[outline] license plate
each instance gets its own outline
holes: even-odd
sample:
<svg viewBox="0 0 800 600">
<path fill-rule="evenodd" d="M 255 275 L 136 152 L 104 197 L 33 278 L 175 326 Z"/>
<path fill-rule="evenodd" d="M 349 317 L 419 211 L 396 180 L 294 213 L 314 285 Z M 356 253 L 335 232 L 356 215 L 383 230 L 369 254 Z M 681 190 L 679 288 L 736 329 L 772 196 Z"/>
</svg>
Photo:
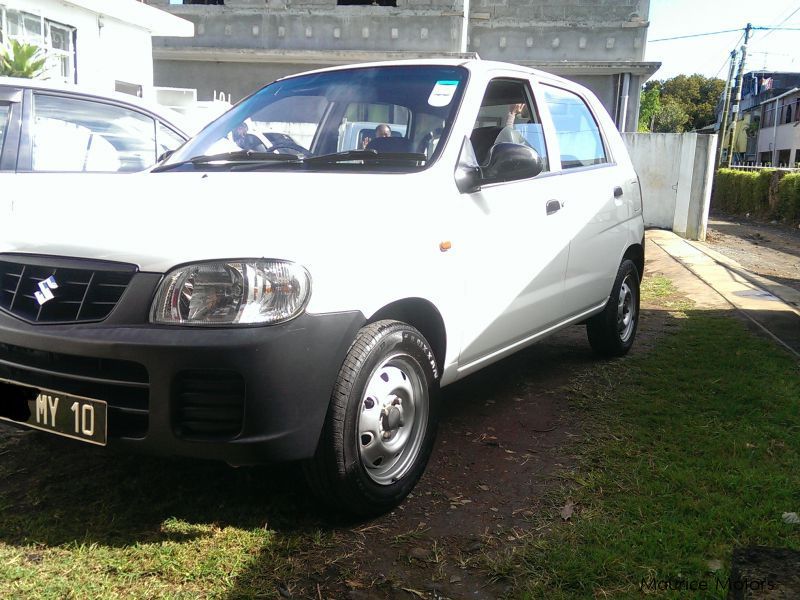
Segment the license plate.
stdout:
<svg viewBox="0 0 800 600">
<path fill-rule="evenodd" d="M 100 445 L 106 445 L 107 437 L 107 402 L 41 389 L 39 395 L 34 399 L 29 401 L 30 417 L 25 421 L 11 421 L 37 429 L 89 443 Z"/>
</svg>

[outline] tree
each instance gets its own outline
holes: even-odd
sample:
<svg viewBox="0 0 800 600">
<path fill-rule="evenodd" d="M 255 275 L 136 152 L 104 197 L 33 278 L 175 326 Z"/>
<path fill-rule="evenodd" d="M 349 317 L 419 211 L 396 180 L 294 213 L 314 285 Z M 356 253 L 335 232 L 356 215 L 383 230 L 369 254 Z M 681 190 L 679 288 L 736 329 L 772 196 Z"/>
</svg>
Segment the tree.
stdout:
<svg viewBox="0 0 800 600">
<path fill-rule="evenodd" d="M 0 76 L 16 77 L 23 78 L 36 78 L 40 76 L 44 73 L 46 58 L 43 51 L 37 46 L 32 44 L 22 43 L 11 38 L 8 43 L 0 47 Z"/>
<path fill-rule="evenodd" d="M 638 128 L 639 132 L 647 132 L 651 131 L 652 125 L 656 116 L 661 109 L 660 92 L 660 88 L 652 87 L 642 91 L 640 102 L 640 112 Z"/>
<path fill-rule="evenodd" d="M 699 74 L 692 75 L 679 75 L 667 80 L 655 80 L 646 83 L 641 94 L 639 131 L 649 131 L 652 121 L 657 124 L 652 130 L 660 132 L 682 132 L 686 130 L 696 130 L 712 124 L 716 121 L 716 107 L 725 85 L 723 80 L 705 77 Z"/>
<path fill-rule="evenodd" d="M 681 105 L 677 100 L 668 97 L 663 102 L 660 109 L 655 116 L 655 121 L 654 132 L 664 132 L 681 133 L 685 131 L 685 127 L 690 118 Z"/>
</svg>

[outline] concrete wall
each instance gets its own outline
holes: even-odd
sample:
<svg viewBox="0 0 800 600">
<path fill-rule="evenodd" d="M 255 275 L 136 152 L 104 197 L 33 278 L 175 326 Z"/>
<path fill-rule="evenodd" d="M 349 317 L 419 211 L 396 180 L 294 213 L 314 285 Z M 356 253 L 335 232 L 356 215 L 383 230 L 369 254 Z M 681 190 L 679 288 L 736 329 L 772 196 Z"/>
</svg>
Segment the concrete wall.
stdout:
<svg viewBox="0 0 800 600">
<path fill-rule="evenodd" d="M 669 134 L 625 133 L 623 136 L 640 179 L 643 197 L 643 213 L 646 226 L 671 230 L 688 239 L 701 240 L 705 239 L 713 175 L 713 166 L 717 143 L 717 135 L 700 135 L 695 133 Z"/>
<path fill-rule="evenodd" d="M 300 71 L 317 69 L 327 66 L 312 63 L 300 65 L 293 63 L 251 63 L 172 61 L 167 60 L 156 62 L 156 85 L 172 87 L 197 89 L 199 99 L 204 100 L 213 98 L 214 92 L 230 94 L 232 102 L 240 100 L 264 85 L 277 79 Z"/>
</svg>

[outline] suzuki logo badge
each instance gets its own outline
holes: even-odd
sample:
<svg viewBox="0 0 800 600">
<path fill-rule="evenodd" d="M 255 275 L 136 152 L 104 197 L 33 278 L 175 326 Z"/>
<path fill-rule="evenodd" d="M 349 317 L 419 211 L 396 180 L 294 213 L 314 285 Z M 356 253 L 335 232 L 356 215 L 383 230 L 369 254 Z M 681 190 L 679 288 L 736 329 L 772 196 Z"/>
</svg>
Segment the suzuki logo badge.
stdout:
<svg viewBox="0 0 800 600">
<path fill-rule="evenodd" d="M 39 291 L 35 291 L 35 297 L 39 304 L 43 305 L 54 298 L 53 290 L 59 287 L 53 275 L 38 283 Z"/>
</svg>

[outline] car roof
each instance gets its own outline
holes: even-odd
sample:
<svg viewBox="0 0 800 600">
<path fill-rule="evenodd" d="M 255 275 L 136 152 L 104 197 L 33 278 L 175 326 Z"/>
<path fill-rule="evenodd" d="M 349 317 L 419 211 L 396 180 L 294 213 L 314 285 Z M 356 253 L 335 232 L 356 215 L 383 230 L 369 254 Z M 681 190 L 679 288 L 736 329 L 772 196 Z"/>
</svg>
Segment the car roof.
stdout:
<svg viewBox="0 0 800 600">
<path fill-rule="evenodd" d="M 178 113 L 169 108 L 132 95 L 118 92 L 108 92 L 77 85 L 44 80 L 6 77 L 0 77 L 0 87 L 6 86 L 10 87 L 37 90 L 61 92 L 83 96 L 94 99 L 107 100 L 137 108 L 150 113 L 171 126 L 187 138 L 192 137 L 189 132 L 191 128 L 184 122 L 184 118 Z"/>
<path fill-rule="evenodd" d="M 473 73 L 485 73 L 500 70 L 518 71 L 527 75 L 533 75 L 553 81 L 571 85 L 575 83 L 550 73 L 522 65 L 498 61 L 484 60 L 477 58 L 460 58 L 445 57 L 441 58 L 392 60 L 343 65 L 307 71 L 286 76 L 278 80 L 287 79 L 304 75 L 353 69 L 377 67 L 400 66 L 460 66 L 466 68 Z"/>
</svg>

